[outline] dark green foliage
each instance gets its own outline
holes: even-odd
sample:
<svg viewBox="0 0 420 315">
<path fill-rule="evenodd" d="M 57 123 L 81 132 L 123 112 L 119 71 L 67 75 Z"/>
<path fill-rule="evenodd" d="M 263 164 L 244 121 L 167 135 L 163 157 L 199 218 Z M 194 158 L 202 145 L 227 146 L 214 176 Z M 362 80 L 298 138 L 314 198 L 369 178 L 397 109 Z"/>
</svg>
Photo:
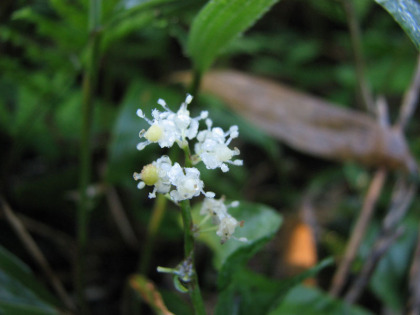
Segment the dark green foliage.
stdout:
<svg viewBox="0 0 420 315">
<path fill-rule="evenodd" d="M 0 281 L 2 285 L 0 287 L 0 310 L 7 314 L 23 314 L 50 315 L 59 314 L 57 307 L 60 306 L 56 299 L 50 295 L 48 291 L 44 288 L 34 276 L 28 267 L 12 254 L 1 246 L 0 249 Z"/>
<path fill-rule="evenodd" d="M 400 25 L 411 39 L 416 47 L 416 48 L 420 50 L 420 32 L 419 28 L 420 24 L 420 4 L 415 0 L 374 0 L 386 9 Z"/>
</svg>

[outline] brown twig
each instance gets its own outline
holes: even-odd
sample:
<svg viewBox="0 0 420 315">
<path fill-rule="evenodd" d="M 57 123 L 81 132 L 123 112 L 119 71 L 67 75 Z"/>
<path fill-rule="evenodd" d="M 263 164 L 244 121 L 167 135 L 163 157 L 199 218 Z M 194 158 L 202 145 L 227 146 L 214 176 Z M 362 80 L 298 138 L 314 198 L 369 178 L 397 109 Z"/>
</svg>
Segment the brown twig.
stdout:
<svg viewBox="0 0 420 315">
<path fill-rule="evenodd" d="M 376 266 L 379 261 L 383 256 L 396 239 L 402 235 L 404 231 L 404 227 L 399 227 L 396 231 L 389 235 L 379 238 L 373 247 L 371 254 L 363 266 L 362 270 L 359 274 L 357 278 L 353 283 L 347 294 L 345 296 L 345 301 L 351 304 L 355 303 L 363 291 L 371 276 Z"/>
<path fill-rule="evenodd" d="M 356 302 L 361 293 L 362 293 L 372 274 L 376 265 L 387 250 L 404 231 L 403 226 L 397 227 L 401 220 L 405 215 L 414 196 L 416 185 L 412 183 L 407 183 L 400 179 L 395 185 L 391 203 L 388 213 L 384 219 L 380 233 L 361 271 L 356 280 L 352 285 L 345 297 L 345 299 L 348 303 L 352 303 Z"/>
<path fill-rule="evenodd" d="M 340 292 L 345 284 L 351 265 L 355 258 L 359 247 L 370 221 L 375 208 L 375 206 L 385 181 L 387 173 L 385 169 L 381 167 L 375 174 L 370 184 L 363 206 L 351 235 L 350 240 L 346 248 L 345 254 L 333 278 L 330 293 L 333 296 L 338 296 Z"/>
<path fill-rule="evenodd" d="M 124 240 L 130 247 L 134 248 L 138 248 L 139 243 L 137 239 L 136 235 L 128 219 L 116 190 L 112 187 L 108 187 L 106 191 L 106 197 L 111 213 L 120 232 Z"/>
<path fill-rule="evenodd" d="M 359 24 L 353 4 L 353 1 L 349 0 L 342 0 L 343 6 L 346 14 L 347 20 L 353 51 L 355 61 L 356 71 L 357 80 L 360 97 L 366 108 L 368 112 L 375 113 L 375 104 L 370 87 L 366 79 L 365 72 L 365 63 L 363 55 L 362 48 L 361 34 Z"/>
<path fill-rule="evenodd" d="M 405 128 L 409 120 L 413 114 L 417 106 L 420 87 L 420 56 L 419 54 L 417 61 L 416 69 L 413 76 L 411 83 L 404 96 L 400 110 L 399 116 L 396 125 L 398 127 L 403 131 Z"/>
<path fill-rule="evenodd" d="M 70 309 L 73 310 L 75 309 L 75 305 L 73 301 L 66 291 L 64 287 L 59 279 L 52 270 L 48 262 L 35 242 L 22 223 L 4 199 L 0 196 L 0 203 L 6 218 L 30 254 L 39 266 L 64 304 Z"/>
<path fill-rule="evenodd" d="M 22 214 L 15 214 L 18 218 L 27 229 L 29 231 L 37 234 L 44 237 L 52 242 L 54 242 L 61 251 L 69 258 L 73 258 L 76 252 L 76 245 L 73 239 L 68 235 L 59 230 L 55 229 L 50 226 L 46 224 L 33 219 Z"/>
</svg>

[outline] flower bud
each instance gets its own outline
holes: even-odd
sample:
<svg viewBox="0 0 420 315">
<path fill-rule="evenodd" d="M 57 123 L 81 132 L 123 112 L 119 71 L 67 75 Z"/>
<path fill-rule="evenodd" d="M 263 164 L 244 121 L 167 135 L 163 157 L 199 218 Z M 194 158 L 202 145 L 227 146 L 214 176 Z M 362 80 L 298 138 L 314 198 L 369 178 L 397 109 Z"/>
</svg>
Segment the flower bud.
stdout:
<svg viewBox="0 0 420 315">
<path fill-rule="evenodd" d="M 141 178 L 146 185 L 150 186 L 155 185 L 159 178 L 158 171 L 158 170 L 156 166 L 152 164 L 147 164 L 149 165 L 144 166 L 140 174 Z"/>
<path fill-rule="evenodd" d="M 162 138 L 163 132 L 162 128 L 158 125 L 156 124 L 152 124 L 154 125 L 151 125 L 144 135 L 144 139 L 145 138 L 151 142 L 157 142 Z"/>
</svg>

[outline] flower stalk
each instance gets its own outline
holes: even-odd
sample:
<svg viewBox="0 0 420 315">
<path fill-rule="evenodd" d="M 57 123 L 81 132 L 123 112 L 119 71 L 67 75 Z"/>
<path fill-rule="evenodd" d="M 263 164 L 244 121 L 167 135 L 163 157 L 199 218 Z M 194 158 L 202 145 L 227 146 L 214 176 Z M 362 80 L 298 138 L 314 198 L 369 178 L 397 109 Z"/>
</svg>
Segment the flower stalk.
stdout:
<svg viewBox="0 0 420 315">
<path fill-rule="evenodd" d="M 207 111 L 202 111 L 198 117 L 191 117 L 187 106 L 192 102 L 193 97 L 187 93 L 187 97 L 176 112 L 172 111 L 161 98 L 157 102 L 163 110 L 154 109 L 150 120 L 141 109 L 136 110 L 137 116 L 146 121 L 149 127 L 140 131 L 139 136 L 141 140 L 136 147 L 140 151 L 150 144 L 157 144 L 162 148 L 170 148 L 176 144 L 182 149 L 185 155 L 184 167 L 164 155 L 146 166 L 139 172 L 134 172 L 133 177 L 138 182 L 137 187 L 143 190 L 146 186 L 153 187 L 148 198 L 156 198 L 156 194 L 165 195 L 180 206 L 184 230 L 184 253 L 185 259 L 175 268 L 158 267 L 158 272 L 173 273 L 175 287 L 182 292 L 189 292 L 196 314 L 205 315 L 205 308 L 201 294 L 194 262 L 194 250 L 195 236 L 199 226 L 193 224 L 191 210 L 190 199 L 204 194 L 205 199 L 201 213 L 204 217 L 211 218 L 217 229 L 216 234 L 221 238 L 221 245 L 231 238 L 241 241 L 246 241 L 245 237 L 238 239 L 232 236 L 237 226 L 242 226 L 243 222 L 239 222 L 226 211 L 230 207 L 237 206 L 238 202 L 234 202 L 226 206 L 223 198 L 216 200 L 214 192 L 204 190 L 204 183 L 200 177 L 200 170 L 193 166 L 201 162 L 209 169 L 219 169 L 223 172 L 229 172 L 229 165 L 241 166 L 244 162 L 234 158 L 240 153 L 238 148 L 230 148 L 231 141 L 239 135 L 238 126 L 232 126 L 225 132 L 221 127 L 214 127 Z M 200 130 L 200 121 L 204 121 L 207 128 Z M 193 155 L 190 146 L 195 150 Z"/>
<path fill-rule="evenodd" d="M 99 54 L 100 30 L 101 0 L 90 0 L 89 9 L 89 29 L 88 56 L 83 77 L 82 125 L 80 152 L 80 162 L 79 195 L 80 197 L 77 214 L 77 240 L 78 246 L 76 262 L 76 268 L 75 285 L 79 302 L 81 309 L 81 314 L 87 314 L 87 304 L 84 297 L 85 261 L 87 242 L 89 214 L 89 202 L 88 189 L 91 173 L 91 165 L 92 161 L 91 154 L 91 139 L 94 93 L 96 85 L 97 77 Z"/>
<path fill-rule="evenodd" d="M 181 212 L 183 221 L 184 231 L 184 254 L 186 258 L 189 257 L 191 261 L 193 273 L 192 279 L 188 284 L 189 293 L 196 315 L 204 315 L 206 314 L 202 297 L 200 289 L 198 282 L 198 278 L 197 273 L 195 268 L 194 251 L 194 227 L 191 214 L 191 208 L 189 200 L 185 200 L 181 202 Z"/>
</svg>

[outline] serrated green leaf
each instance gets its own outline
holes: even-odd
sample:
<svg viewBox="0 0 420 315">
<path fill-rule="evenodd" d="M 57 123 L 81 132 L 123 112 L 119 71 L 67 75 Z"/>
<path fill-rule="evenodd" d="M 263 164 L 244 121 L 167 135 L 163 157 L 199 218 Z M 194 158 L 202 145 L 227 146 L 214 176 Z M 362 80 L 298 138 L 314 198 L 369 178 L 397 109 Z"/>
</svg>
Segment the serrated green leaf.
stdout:
<svg viewBox="0 0 420 315">
<path fill-rule="evenodd" d="M 59 304 L 33 276 L 29 268 L 13 255 L 4 248 L 0 246 L 0 309 L 7 314 L 59 314 L 56 308 Z"/>
<path fill-rule="evenodd" d="M 236 229 L 234 236 L 238 238 L 243 237 L 247 238 L 248 242 L 244 243 L 234 239 L 229 239 L 224 245 L 220 244 L 220 238 L 213 232 L 202 233 L 199 237 L 200 240 L 208 244 L 214 251 L 214 261 L 216 268 L 220 269 L 218 284 L 221 289 L 226 287 L 237 270 L 251 257 L 264 246 L 263 245 L 274 236 L 281 224 L 282 220 L 281 216 L 272 209 L 264 205 L 241 202 L 239 207 L 229 209 L 230 214 L 238 220 L 244 220 L 244 226 Z M 195 222 L 199 222 L 199 208 L 195 208 L 192 216 L 195 218 Z"/>
<path fill-rule="evenodd" d="M 208 69 L 215 58 L 226 45 L 235 38 L 254 24 L 277 0 L 212 0 L 201 10 L 194 20 L 191 29 L 187 46 L 187 50 L 194 63 L 195 70 L 202 74 Z"/>
<path fill-rule="evenodd" d="M 387 10 L 400 25 L 410 38 L 413 42 L 417 49 L 420 50 L 420 3 L 415 0 L 374 0 L 379 4 Z"/>
</svg>

